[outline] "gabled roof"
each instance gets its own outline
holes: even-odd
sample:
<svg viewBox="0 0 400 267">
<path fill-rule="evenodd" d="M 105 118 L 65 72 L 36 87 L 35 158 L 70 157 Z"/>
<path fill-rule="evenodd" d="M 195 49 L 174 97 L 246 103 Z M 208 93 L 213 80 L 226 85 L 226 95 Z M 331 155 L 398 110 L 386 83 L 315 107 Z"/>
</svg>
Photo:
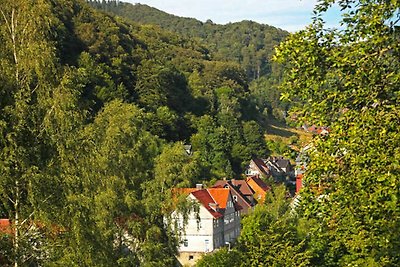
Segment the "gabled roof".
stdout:
<svg viewBox="0 0 400 267">
<path fill-rule="evenodd" d="M 215 218 L 219 218 L 223 217 L 223 214 L 222 213 L 215 210 L 210 206 L 210 202 L 212 204 L 217 204 L 206 189 L 200 189 L 202 190 L 198 190 L 191 193 L 200 203 L 203 207 L 207 209 L 211 215 Z"/>
<path fill-rule="evenodd" d="M 231 180 L 218 180 L 213 187 L 214 188 L 224 188 L 222 187 L 229 188 L 234 193 L 240 197 L 247 205 L 247 206 L 251 207 L 253 206 L 249 199 L 245 196 L 248 195 L 253 195 L 254 193 L 248 185 L 245 180 L 237 180 L 233 179 Z M 243 190 L 246 194 L 245 194 L 241 191 Z M 240 208 L 243 209 L 243 207 Z"/>
<path fill-rule="evenodd" d="M 171 189 L 173 204 L 173 208 L 174 210 L 180 201 L 180 200 L 184 200 L 179 198 L 183 197 L 186 198 L 189 194 L 200 189 L 195 188 L 173 188 Z"/>
<path fill-rule="evenodd" d="M 270 171 L 268 167 L 262 159 L 255 158 L 251 160 L 255 163 L 256 166 L 259 170 L 261 172 L 268 176 L 269 174 L 270 176 Z"/>
<path fill-rule="evenodd" d="M 249 185 L 253 190 L 257 192 L 261 190 L 258 189 L 260 189 L 265 192 L 269 191 L 270 189 L 270 187 L 263 182 L 260 178 L 256 176 L 251 176 L 253 177 L 248 177 L 246 180 Z"/>
<path fill-rule="evenodd" d="M 276 163 L 280 168 L 286 168 L 291 165 L 289 160 L 287 159 L 285 159 L 281 158 L 277 160 Z"/>
<path fill-rule="evenodd" d="M 233 179 L 235 180 L 231 180 L 231 183 L 244 195 L 253 195 L 254 193 L 245 180 L 239 180 Z"/>
<path fill-rule="evenodd" d="M 231 189 L 225 188 L 211 188 L 207 189 L 209 193 L 215 201 L 215 203 L 219 205 L 220 208 L 225 209 L 229 198 L 230 190 Z"/>
<path fill-rule="evenodd" d="M 241 192 L 235 189 L 235 187 L 231 187 L 230 189 L 234 192 L 235 192 L 236 195 L 239 196 L 248 207 L 252 207 L 253 205 L 248 198 L 244 196 Z M 244 208 L 245 207 L 243 207 L 236 202 L 233 203 L 236 204 L 237 204 L 241 207 L 240 210 Z"/>
</svg>

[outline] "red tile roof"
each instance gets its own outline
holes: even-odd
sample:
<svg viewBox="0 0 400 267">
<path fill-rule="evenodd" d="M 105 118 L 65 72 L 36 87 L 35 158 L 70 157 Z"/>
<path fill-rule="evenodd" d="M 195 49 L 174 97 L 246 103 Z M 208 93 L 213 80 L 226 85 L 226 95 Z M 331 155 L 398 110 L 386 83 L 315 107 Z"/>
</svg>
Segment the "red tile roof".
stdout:
<svg viewBox="0 0 400 267">
<path fill-rule="evenodd" d="M 251 207 L 253 206 L 250 201 L 246 196 L 247 195 L 248 195 L 252 196 L 254 193 L 248 185 L 245 180 L 237 180 L 233 179 L 231 180 L 218 180 L 213 187 L 214 188 L 228 188 L 233 191 L 231 191 L 232 195 L 236 195 L 240 197 L 247 206 Z M 241 209 L 244 209 L 241 205 Z M 245 193 L 242 192 L 243 189 Z"/>
<path fill-rule="evenodd" d="M 223 217 L 223 214 L 222 213 L 217 211 L 210 207 L 210 203 L 213 204 L 217 204 L 206 189 L 200 189 L 202 190 L 198 190 L 191 193 L 210 213 L 214 218 L 219 218 Z"/>
<path fill-rule="evenodd" d="M 260 178 L 256 176 L 251 176 L 253 177 L 248 177 L 246 180 L 250 187 L 254 190 L 257 195 L 256 197 L 262 202 L 264 201 L 266 192 L 270 190 L 270 187 L 265 184 Z"/>
<path fill-rule="evenodd" d="M 270 187 L 269 186 L 265 184 L 265 182 L 260 179 L 260 178 L 256 176 L 252 176 L 252 177 L 247 178 L 253 180 L 259 187 L 265 191 L 265 192 L 270 190 Z"/>
<path fill-rule="evenodd" d="M 218 187 L 222 188 L 229 182 L 226 180 L 218 180 L 214 185 L 213 187 L 218 188 Z"/>
<path fill-rule="evenodd" d="M 236 180 L 231 180 L 233 185 L 237 187 L 243 195 L 253 195 L 254 193 L 245 180 L 238 180 L 234 179 Z"/>
</svg>

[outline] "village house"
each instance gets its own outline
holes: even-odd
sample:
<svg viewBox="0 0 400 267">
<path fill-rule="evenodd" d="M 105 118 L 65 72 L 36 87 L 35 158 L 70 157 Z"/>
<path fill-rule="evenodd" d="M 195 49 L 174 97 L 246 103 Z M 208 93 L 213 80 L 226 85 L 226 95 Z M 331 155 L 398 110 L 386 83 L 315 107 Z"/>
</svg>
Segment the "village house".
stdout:
<svg viewBox="0 0 400 267">
<path fill-rule="evenodd" d="M 257 202 L 262 203 L 264 202 L 266 194 L 271 188 L 258 176 L 251 176 L 246 178 L 246 182 L 249 186 L 254 192 L 254 196 L 257 201 Z"/>
<path fill-rule="evenodd" d="M 251 160 L 250 163 L 245 172 L 246 176 L 262 176 L 265 178 L 267 178 L 271 176 L 271 173 L 269 168 L 265 163 L 263 159 L 262 159 L 255 158 Z"/>
<path fill-rule="evenodd" d="M 234 201 L 230 188 L 210 188 L 206 189 L 189 190 L 188 200 L 198 205 L 198 210 L 192 210 L 188 215 L 188 219 L 185 224 L 183 215 L 177 212 L 173 212 L 172 217 L 179 229 L 182 229 L 181 243 L 178 249 L 180 254 L 178 258 L 182 265 L 192 265 L 205 253 L 211 252 L 215 249 L 232 244 L 240 234 L 240 213 L 241 207 Z"/>
<path fill-rule="evenodd" d="M 242 216 L 243 215 L 248 213 L 252 210 L 256 203 L 254 199 L 254 193 L 255 193 L 249 186 L 246 182 L 245 180 L 240 180 L 233 179 L 229 180 L 219 180 L 215 183 L 213 187 L 218 188 L 218 187 L 225 188 L 229 188 L 231 191 L 232 196 L 235 203 L 239 204 L 242 208 L 240 212 Z"/>
<path fill-rule="evenodd" d="M 277 182 L 278 181 L 284 180 L 287 178 L 294 177 L 294 169 L 290 161 L 281 156 L 277 157 L 270 157 L 264 161 L 265 164 L 268 168 L 271 174 Z"/>
</svg>

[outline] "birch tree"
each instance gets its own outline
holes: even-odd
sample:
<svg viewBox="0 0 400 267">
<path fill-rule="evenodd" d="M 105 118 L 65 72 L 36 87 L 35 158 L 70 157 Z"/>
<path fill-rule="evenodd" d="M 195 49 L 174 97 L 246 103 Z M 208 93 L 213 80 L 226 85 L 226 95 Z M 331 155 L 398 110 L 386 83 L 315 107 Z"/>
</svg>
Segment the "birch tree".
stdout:
<svg viewBox="0 0 400 267">
<path fill-rule="evenodd" d="M 2 208 L 1 215 L 10 218 L 13 224 L 13 266 L 20 266 L 32 260 L 31 254 L 33 251 L 25 241 L 30 233 L 29 229 L 33 227 L 31 223 L 34 212 L 31 204 L 35 196 L 32 195 L 32 181 L 38 177 L 41 168 L 46 161 L 45 148 L 42 129 L 43 115 L 46 111 L 46 100 L 49 96 L 54 74 L 54 53 L 49 41 L 50 36 L 51 18 L 48 4 L 44 1 L 4 1 L 0 8 L 0 39 L 2 46 L 0 50 L 0 97 L 0 126 L 0 189 Z M 46 197 L 41 198 L 44 202 Z"/>
</svg>

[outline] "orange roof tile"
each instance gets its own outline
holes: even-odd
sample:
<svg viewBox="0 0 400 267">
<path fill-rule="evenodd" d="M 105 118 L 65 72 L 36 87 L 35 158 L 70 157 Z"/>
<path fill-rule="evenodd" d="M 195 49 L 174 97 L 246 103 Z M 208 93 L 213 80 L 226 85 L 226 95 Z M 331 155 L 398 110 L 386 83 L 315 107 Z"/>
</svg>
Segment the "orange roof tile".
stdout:
<svg viewBox="0 0 400 267">
<path fill-rule="evenodd" d="M 252 187 L 252 188 L 255 192 L 256 190 L 251 186 L 255 184 L 256 185 L 265 192 L 270 190 L 270 188 L 269 186 L 265 184 L 265 182 L 260 179 L 260 178 L 256 176 L 252 176 L 252 177 L 247 178 L 247 181 L 250 187 Z M 249 183 L 249 181 L 251 181 L 254 183 Z"/>
<path fill-rule="evenodd" d="M 262 202 L 264 201 L 265 196 L 266 192 L 270 190 L 270 187 L 263 182 L 260 178 L 256 176 L 251 176 L 253 177 L 248 177 L 246 180 L 249 185 L 256 193 Z"/>
<path fill-rule="evenodd" d="M 210 188 L 208 189 L 207 189 L 209 193 L 215 201 L 219 206 L 221 208 L 225 209 L 227 204 L 230 192 L 230 189 L 226 188 Z"/>
<path fill-rule="evenodd" d="M 198 190 L 200 189 L 194 188 L 173 188 L 172 191 L 173 195 L 181 195 L 183 194 L 188 195 L 193 192 Z"/>
<path fill-rule="evenodd" d="M 211 208 L 209 204 L 216 204 L 211 196 L 207 190 L 208 189 L 200 189 L 202 190 L 198 190 L 191 193 L 210 213 L 214 218 L 219 218 L 223 217 L 223 214 Z"/>
</svg>

